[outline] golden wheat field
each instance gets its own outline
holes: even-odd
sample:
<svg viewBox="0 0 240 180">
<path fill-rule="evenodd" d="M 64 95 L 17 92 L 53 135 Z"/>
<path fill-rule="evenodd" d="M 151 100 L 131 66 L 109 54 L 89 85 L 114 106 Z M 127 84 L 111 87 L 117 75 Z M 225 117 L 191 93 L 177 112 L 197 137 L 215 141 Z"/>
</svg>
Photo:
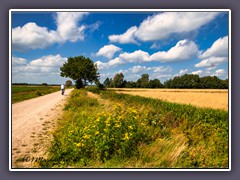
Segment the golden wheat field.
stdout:
<svg viewBox="0 0 240 180">
<path fill-rule="evenodd" d="M 210 89 L 149 89 L 119 88 L 112 88 L 110 89 L 114 90 L 119 93 L 123 93 L 127 94 L 143 96 L 144 97 L 148 97 L 155 98 L 171 102 L 185 104 L 189 104 L 200 107 L 204 107 L 217 109 L 228 110 L 228 90 Z"/>
</svg>

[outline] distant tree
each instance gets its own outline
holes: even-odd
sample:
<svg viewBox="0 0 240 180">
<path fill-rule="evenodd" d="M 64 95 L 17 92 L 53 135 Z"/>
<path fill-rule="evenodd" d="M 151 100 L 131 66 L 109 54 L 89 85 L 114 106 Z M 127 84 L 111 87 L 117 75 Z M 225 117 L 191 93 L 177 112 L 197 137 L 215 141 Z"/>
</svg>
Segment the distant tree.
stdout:
<svg viewBox="0 0 240 180">
<path fill-rule="evenodd" d="M 203 76 L 200 80 L 202 88 L 215 89 L 222 89 L 222 79 L 221 81 L 218 77 L 214 76 L 205 76 L 204 78 Z"/>
<path fill-rule="evenodd" d="M 69 57 L 66 63 L 65 62 L 61 68 L 60 66 L 61 74 L 59 74 L 63 77 L 68 77 L 74 80 L 75 80 L 75 82 L 77 89 L 84 87 L 88 82 L 91 83 L 95 82 L 99 77 L 99 73 L 97 73 L 97 65 L 90 59 L 83 56 L 79 56 L 75 57 Z"/>
<path fill-rule="evenodd" d="M 128 88 L 136 88 L 136 82 L 132 81 L 126 81 L 125 87 Z"/>
<path fill-rule="evenodd" d="M 103 83 L 103 84 L 105 87 L 109 87 L 110 85 L 110 79 L 107 77 Z"/>
<path fill-rule="evenodd" d="M 141 79 L 138 79 L 136 83 L 136 87 L 139 88 L 141 88 Z"/>
<path fill-rule="evenodd" d="M 109 87 L 114 87 L 114 83 L 112 78 L 110 78 L 109 82 L 110 80 Z"/>
<path fill-rule="evenodd" d="M 119 88 L 123 87 L 124 85 L 124 77 L 123 73 L 119 73 L 115 75 L 113 81 L 114 87 Z"/>
<path fill-rule="evenodd" d="M 149 83 L 149 88 L 162 88 L 163 86 L 163 85 L 160 81 L 159 79 L 153 79 L 155 80 L 150 80 Z"/>
<path fill-rule="evenodd" d="M 45 83 L 42 83 L 42 86 L 47 86 L 49 84 Z"/>
<path fill-rule="evenodd" d="M 65 83 L 65 86 L 68 87 L 72 86 L 72 81 L 71 80 L 67 80 Z"/>
<path fill-rule="evenodd" d="M 148 87 L 149 83 L 149 75 L 147 74 L 142 74 L 140 81 L 141 79 L 141 87 L 146 88 Z"/>
<path fill-rule="evenodd" d="M 222 80 L 221 83 L 221 89 L 228 89 L 228 79 L 224 80 Z"/>
</svg>

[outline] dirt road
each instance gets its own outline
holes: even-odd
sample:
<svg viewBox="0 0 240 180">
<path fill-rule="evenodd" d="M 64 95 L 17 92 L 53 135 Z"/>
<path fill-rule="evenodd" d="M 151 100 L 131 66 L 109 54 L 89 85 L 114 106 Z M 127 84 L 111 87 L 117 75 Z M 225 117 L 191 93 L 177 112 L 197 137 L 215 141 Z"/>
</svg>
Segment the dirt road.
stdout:
<svg viewBox="0 0 240 180">
<path fill-rule="evenodd" d="M 19 168 L 28 167 L 35 167 L 38 165 L 38 161 L 43 160 L 46 156 L 46 149 L 50 142 L 51 138 L 51 131 L 53 131 L 56 125 L 56 119 L 60 117 L 65 100 L 73 89 L 66 89 L 64 96 L 61 95 L 60 91 L 50 94 L 36 98 L 17 103 L 12 105 L 12 154 L 12 168 L 21 167 Z"/>
</svg>

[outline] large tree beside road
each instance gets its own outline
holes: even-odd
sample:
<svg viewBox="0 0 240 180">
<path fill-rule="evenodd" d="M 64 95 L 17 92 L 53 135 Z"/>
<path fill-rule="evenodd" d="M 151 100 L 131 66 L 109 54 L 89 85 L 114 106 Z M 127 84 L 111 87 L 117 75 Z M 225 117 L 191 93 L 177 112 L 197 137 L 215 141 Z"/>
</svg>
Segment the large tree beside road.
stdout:
<svg viewBox="0 0 240 180">
<path fill-rule="evenodd" d="M 97 71 L 97 65 L 89 58 L 87 58 L 83 56 L 79 56 L 75 57 L 69 57 L 67 61 L 63 65 L 60 69 L 61 73 L 59 74 L 63 77 L 68 77 L 74 80 L 77 88 L 78 89 L 83 87 L 89 83 L 97 82 L 99 77 L 99 73 Z"/>
</svg>

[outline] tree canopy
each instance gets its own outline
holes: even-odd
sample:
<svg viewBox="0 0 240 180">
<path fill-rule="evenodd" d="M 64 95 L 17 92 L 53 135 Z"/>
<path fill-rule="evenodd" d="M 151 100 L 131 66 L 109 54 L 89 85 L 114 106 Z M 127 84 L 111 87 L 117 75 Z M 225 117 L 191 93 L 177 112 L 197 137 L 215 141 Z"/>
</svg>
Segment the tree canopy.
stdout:
<svg viewBox="0 0 240 180">
<path fill-rule="evenodd" d="M 119 87 L 124 87 L 124 77 L 123 73 L 119 73 L 115 75 L 113 81 L 114 87 L 121 88 Z"/>
<path fill-rule="evenodd" d="M 63 77 L 68 77 L 74 80 L 75 80 L 76 86 L 78 89 L 84 87 L 88 82 L 91 83 L 95 82 L 97 79 L 98 81 L 99 73 L 97 73 L 97 65 L 90 59 L 83 56 L 78 56 L 76 57 L 69 57 L 66 63 L 64 63 L 62 67 L 60 67 L 61 74 L 59 74 Z"/>
<path fill-rule="evenodd" d="M 228 80 L 222 80 L 215 76 L 209 76 L 199 77 L 199 75 L 187 74 L 186 74 L 182 76 L 173 77 L 175 78 L 165 81 L 164 86 L 167 88 L 192 88 L 209 89 L 227 89 L 228 87 Z"/>
</svg>

